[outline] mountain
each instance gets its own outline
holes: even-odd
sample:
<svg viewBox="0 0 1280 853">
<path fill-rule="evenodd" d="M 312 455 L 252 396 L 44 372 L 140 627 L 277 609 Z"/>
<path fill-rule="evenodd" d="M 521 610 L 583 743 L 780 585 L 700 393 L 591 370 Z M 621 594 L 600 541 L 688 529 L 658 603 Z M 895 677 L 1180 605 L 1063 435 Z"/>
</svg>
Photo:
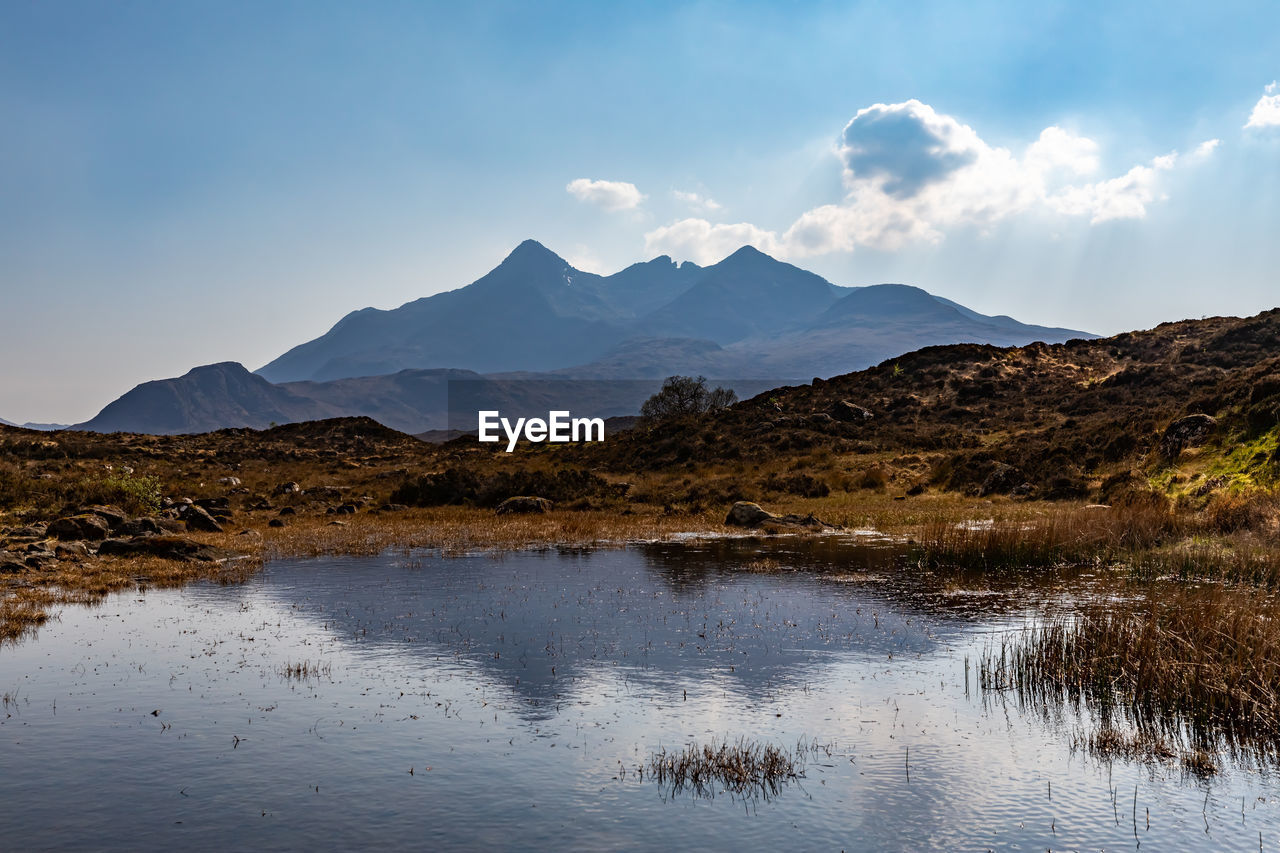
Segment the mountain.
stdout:
<svg viewBox="0 0 1280 853">
<path fill-rule="evenodd" d="M 423 298 L 389 311 L 367 308 L 347 315 L 321 337 L 290 350 L 257 372 L 272 382 L 332 379 L 393 373 L 403 369 L 454 367 L 482 371 L 550 369 L 588 360 L 615 340 L 618 330 L 610 322 L 617 313 L 595 290 L 599 277 L 579 271 L 531 239 L 521 244 L 496 269 L 467 287 Z"/>
<path fill-rule="evenodd" d="M 715 265 L 704 267 L 663 256 L 606 277 L 580 271 L 534 240 L 525 240 L 491 273 L 463 288 L 420 299 L 392 310 L 364 309 L 348 314 L 323 336 L 294 348 L 257 371 L 271 382 L 317 381 L 394 373 L 406 369 L 456 368 L 488 373 L 551 371 L 566 377 L 645 376 L 683 372 L 789 379 L 843 372 L 928 344 L 977 342 L 1013 345 L 1090 336 L 1082 332 L 1025 325 L 1007 317 L 988 317 L 914 287 L 890 284 L 859 288 L 839 287 L 816 275 L 745 246 Z M 629 350 L 642 356 L 637 372 L 626 373 L 623 354 Z M 690 347 L 700 354 L 687 361 Z"/>
<path fill-rule="evenodd" d="M 581 271 L 537 242 L 526 239 L 491 272 L 467 286 L 414 301 L 392 310 L 366 308 L 346 315 L 323 336 L 293 348 L 253 374 L 231 362 L 196 368 L 180 378 L 143 383 L 76 428 L 98 431 L 184 433 L 340 416 L 365 416 L 407 433 L 474 428 L 477 407 L 530 414 L 564 407 L 578 415 L 606 417 L 634 414 L 664 376 L 701 374 L 745 397 L 779 385 L 852 371 L 930 345 L 971 342 L 1008 346 L 1093 337 L 1083 332 L 1027 325 L 1005 316 L 991 317 L 901 283 L 845 288 L 747 246 L 708 268 L 662 256 L 605 277 Z"/>
<path fill-rule="evenodd" d="M 273 424 L 327 418 L 335 415 L 335 411 L 320 402 L 274 385 L 235 362 L 225 362 L 195 368 L 178 378 L 147 382 L 137 386 L 107 406 L 91 420 L 74 428 L 98 432 L 140 432 L 163 434 L 206 432 L 226 427 L 264 428 Z"/>
<path fill-rule="evenodd" d="M 817 275 L 779 261 L 749 246 L 745 246 L 720 262 L 702 271 L 688 290 L 642 319 L 638 325 L 642 333 L 672 337 L 706 338 L 722 345 L 764 334 L 775 333 L 810 320 L 837 300 L 831 284 Z"/>
</svg>

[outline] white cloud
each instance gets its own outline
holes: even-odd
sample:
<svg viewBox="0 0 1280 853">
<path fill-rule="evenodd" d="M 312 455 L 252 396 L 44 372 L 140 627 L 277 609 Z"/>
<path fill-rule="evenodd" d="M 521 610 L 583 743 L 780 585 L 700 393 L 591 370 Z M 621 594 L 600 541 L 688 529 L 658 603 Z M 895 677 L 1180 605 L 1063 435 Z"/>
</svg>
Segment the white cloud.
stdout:
<svg viewBox="0 0 1280 853">
<path fill-rule="evenodd" d="M 1212 156 L 1220 144 L 1220 140 L 1216 138 L 1205 141 L 1199 144 L 1187 158 L 1188 162 L 1200 162 L 1206 160 Z"/>
<path fill-rule="evenodd" d="M 1134 167 L 1123 176 L 1095 183 L 1065 188 L 1056 195 L 1046 199 L 1051 208 L 1062 214 L 1076 216 L 1089 215 L 1092 225 L 1114 219 L 1141 218 L 1145 215 L 1147 205 L 1158 197 L 1157 178 L 1159 172 L 1172 169 L 1178 159 L 1176 153 L 1155 158 L 1150 165 Z"/>
<path fill-rule="evenodd" d="M 1248 122 L 1243 126 L 1247 128 L 1263 128 L 1280 126 L 1280 85 L 1274 81 L 1265 87 L 1265 93 L 1254 106 Z"/>
<path fill-rule="evenodd" d="M 723 257 L 731 236 L 742 236 L 737 245 L 749 243 L 778 256 L 794 258 L 867 247 L 891 251 L 912 243 L 941 241 L 948 229 L 960 226 L 987 227 L 1009 217 L 1032 213 L 1088 218 L 1093 225 L 1117 219 L 1144 217 L 1150 203 L 1165 198 L 1160 189 L 1162 175 L 1180 162 L 1176 151 L 1135 166 L 1116 178 L 1089 180 L 1101 167 L 1097 142 L 1057 126 L 1048 127 L 1018 155 L 1006 148 L 990 145 L 972 128 L 916 99 L 897 104 L 876 104 L 859 111 L 844 128 L 835 151 L 843 165 L 844 199 L 805 212 L 781 234 L 746 223 L 719 226 L 704 219 L 686 219 L 646 234 L 646 246 L 698 259 Z M 1210 157 L 1219 140 L 1208 140 L 1181 161 L 1190 163 Z"/>
<path fill-rule="evenodd" d="M 688 218 L 656 229 L 645 235 L 646 251 L 651 254 L 669 254 L 680 259 L 687 259 L 703 265 L 717 262 L 744 245 L 751 245 L 763 252 L 776 256 L 783 254 L 783 248 L 773 233 L 747 223 L 727 224 L 713 224 L 704 219 Z"/>
<path fill-rule="evenodd" d="M 646 197 L 631 183 L 579 178 L 570 182 L 566 187 L 567 192 L 582 201 L 594 204 L 608 211 L 635 209 Z"/>
<path fill-rule="evenodd" d="M 722 209 L 722 205 L 710 198 L 706 197 L 694 192 L 687 192 L 679 190 L 673 190 L 672 193 L 677 200 L 687 205 L 693 210 L 698 211 L 713 212 Z"/>
</svg>

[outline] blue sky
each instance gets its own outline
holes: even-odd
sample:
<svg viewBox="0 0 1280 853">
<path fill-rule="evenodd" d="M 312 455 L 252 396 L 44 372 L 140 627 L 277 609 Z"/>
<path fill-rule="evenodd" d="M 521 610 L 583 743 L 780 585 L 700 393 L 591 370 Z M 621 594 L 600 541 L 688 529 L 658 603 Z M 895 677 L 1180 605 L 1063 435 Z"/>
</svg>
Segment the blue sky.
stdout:
<svg viewBox="0 0 1280 853">
<path fill-rule="evenodd" d="M 196 364 L 235 359 L 255 368 L 364 305 L 387 307 L 473 281 L 529 236 L 583 267 L 608 272 L 661 253 L 708 262 L 746 240 L 842 284 L 910 282 L 989 313 L 1107 333 L 1209 314 L 1249 314 L 1280 304 L 1280 182 L 1280 50 L 1280 30 L 1272 3 L 845 3 L 541 4 L 324 3 L 73 3 L 0 1 L 0 289 L 0 418 L 80 422 L 138 382 L 180 374 Z"/>
</svg>

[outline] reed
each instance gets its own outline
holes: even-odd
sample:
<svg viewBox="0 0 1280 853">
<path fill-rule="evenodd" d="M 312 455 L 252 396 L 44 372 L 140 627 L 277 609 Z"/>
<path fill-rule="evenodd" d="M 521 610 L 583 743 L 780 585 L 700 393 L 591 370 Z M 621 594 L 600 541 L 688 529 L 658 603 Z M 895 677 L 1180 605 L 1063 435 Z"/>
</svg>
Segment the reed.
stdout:
<svg viewBox="0 0 1280 853">
<path fill-rule="evenodd" d="M 314 678 L 328 678 L 331 673 L 331 664 L 320 661 L 304 661 L 298 662 L 289 662 L 283 665 L 279 671 L 281 676 L 287 680 L 304 680 Z"/>
<path fill-rule="evenodd" d="M 671 753 L 663 749 L 652 755 L 645 769 L 656 781 L 674 795 L 687 791 L 698 797 L 714 797 L 718 791 L 726 791 L 736 796 L 770 798 L 777 795 L 786 782 L 803 777 L 806 752 L 813 747 L 802 744 L 793 750 L 740 738 L 735 742 L 724 741 L 700 745 L 696 743 Z"/>
<path fill-rule="evenodd" d="M 1165 583 L 1148 585 L 1137 597 L 1092 602 L 1076 615 L 1058 618 L 1005 639 L 982 656 L 979 684 L 987 691 L 1013 690 L 1024 704 L 1042 707 L 1063 704 L 1091 708 L 1100 724 L 1093 743 L 1121 754 L 1135 748 L 1155 757 L 1169 744 L 1175 744 L 1184 758 L 1200 761 L 1196 756 L 1237 749 L 1271 764 L 1280 757 L 1280 605 L 1255 590 L 1214 585 L 1193 586 Z M 1108 730 L 1130 725 L 1138 733 L 1125 743 Z"/>
</svg>

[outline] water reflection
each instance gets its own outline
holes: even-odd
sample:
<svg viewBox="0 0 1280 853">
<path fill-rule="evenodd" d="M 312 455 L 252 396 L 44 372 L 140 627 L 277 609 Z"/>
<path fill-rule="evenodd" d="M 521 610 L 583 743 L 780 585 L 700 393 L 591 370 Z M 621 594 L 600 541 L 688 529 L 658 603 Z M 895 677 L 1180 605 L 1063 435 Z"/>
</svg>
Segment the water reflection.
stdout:
<svg viewBox="0 0 1280 853">
<path fill-rule="evenodd" d="M 387 575 L 384 560 L 319 560 L 273 568 L 261 594 L 294 604 L 308 618 L 367 649 L 394 653 L 398 658 L 450 659 L 476 667 L 520 699 L 530 719 L 552 716 L 557 706 L 580 695 L 594 671 L 605 668 L 641 685 L 714 680 L 745 701 L 757 701 L 820 680 L 835 655 L 878 661 L 926 655 L 962 634 L 968 623 L 960 619 L 926 619 L 925 609 L 893 604 L 883 590 L 804 571 L 819 555 L 785 547 L 768 558 L 794 571 L 742 571 L 759 558 L 766 544 L 737 541 L 689 546 L 647 545 L 628 551 L 581 552 L 547 551 L 502 556 L 476 555 L 444 560 L 405 559 L 406 571 Z M 892 571 L 900 553 L 875 545 L 840 549 L 839 555 L 856 555 L 855 571 Z"/>
<path fill-rule="evenodd" d="M 1048 726 L 1038 710 L 965 690 L 965 665 L 1005 629 L 1032 620 L 1058 597 L 1064 576 L 984 578 L 990 596 L 970 596 L 953 575 L 915 571 L 899 546 L 871 540 L 744 540 L 591 552 L 535 552 L 445 559 L 423 553 L 277 563 L 250 584 L 117 596 L 98 609 L 69 608 L 34 641 L 0 651 L 0 692 L 19 698 L 0 715 L 0 820 L 14 849 L 345 849 L 374 845 L 396 849 L 663 849 L 784 848 L 865 850 L 1149 848 L 1251 850 L 1280 841 L 1276 785 L 1262 776 L 1231 772 L 1204 785 L 1123 762 L 1104 766 L 1070 750 L 1068 717 Z M 806 758 L 803 778 L 747 808 L 727 796 L 708 802 L 664 789 L 636 773 L 657 753 L 740 739 L 787 748 L 806 739 L 832 748 Z M 322 663 L 327 678 L 285 679 L 282 668 L 305 661 Z"/>
</svg>

